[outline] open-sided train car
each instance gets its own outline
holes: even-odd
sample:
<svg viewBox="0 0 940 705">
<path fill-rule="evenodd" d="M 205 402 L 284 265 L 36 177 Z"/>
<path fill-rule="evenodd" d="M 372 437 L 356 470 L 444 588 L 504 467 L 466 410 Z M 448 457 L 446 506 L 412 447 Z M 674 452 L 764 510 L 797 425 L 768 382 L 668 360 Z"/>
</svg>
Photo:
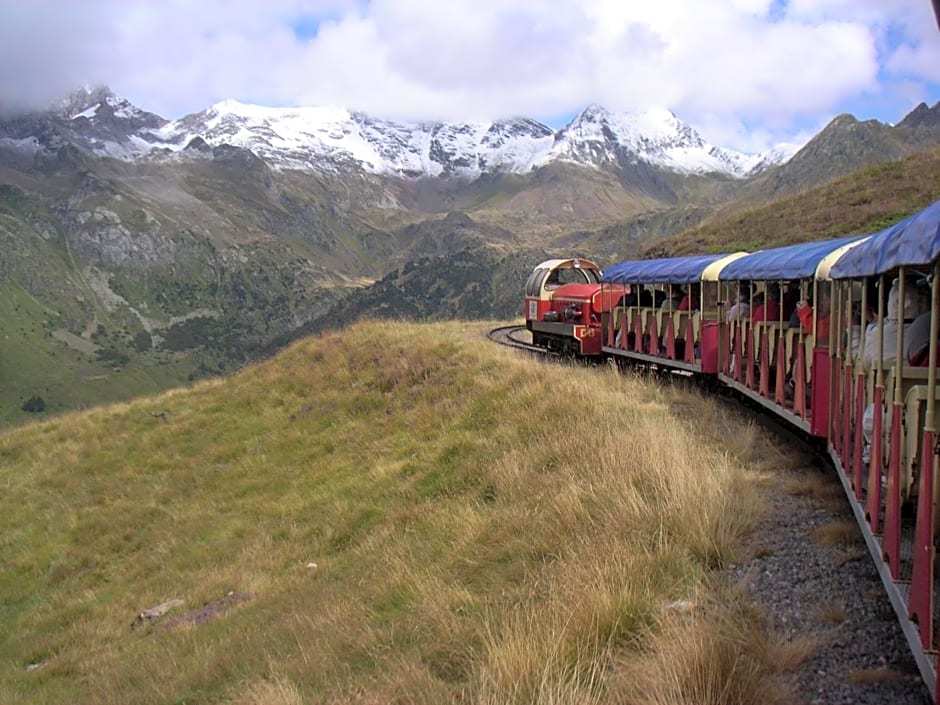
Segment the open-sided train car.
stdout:
<svg viewBox="0 0 940 705">
<path fill-rule="evenodd" d="M 745 255 L 744 253 L 622 262 L 608 270 L 602 278 L 603 299 L 609 302 L 610 315 L 605 319 L 605 341 L 602 349 L 604 353 L 706 374 L 715 374 L 718 370 L 718 323 L 720 318 L 717 275 L 725 265 Z M 620 288 L 626 289 L 627 294 L 620 293 Z"/>
<path fill-rule="evenodd" d="M 940 526 L 940 481 L 936 480 L 938 447 L 935 418 L 938 338 L 940 334 L 940 201 L 909 218 L 878 233 L 745 253 L 623 262 L 607 269 L 593 293 L 592 320 L 600 346 L 572 345 L 570 349 L 702 376 L 746 396 L 826 446 L 922 674 L 934 698 L 938 703 L 938 585 L 935 556 Z"/>
</svg>

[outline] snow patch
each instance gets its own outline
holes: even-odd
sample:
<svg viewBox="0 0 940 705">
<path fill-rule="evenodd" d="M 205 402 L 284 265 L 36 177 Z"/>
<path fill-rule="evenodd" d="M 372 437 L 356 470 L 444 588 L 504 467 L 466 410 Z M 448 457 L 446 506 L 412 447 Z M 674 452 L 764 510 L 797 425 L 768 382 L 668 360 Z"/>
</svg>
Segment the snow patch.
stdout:
<svg viewBox="0 0 940 705">
<path fill-rule="evenodd" d="M 71 119 L 74 120 L 80 118 L 85 118 L 90 119 L 94 117 L 100 107 L 101 103 L 97 103 L 92 106 L 72 116 Z"/>
</svg>

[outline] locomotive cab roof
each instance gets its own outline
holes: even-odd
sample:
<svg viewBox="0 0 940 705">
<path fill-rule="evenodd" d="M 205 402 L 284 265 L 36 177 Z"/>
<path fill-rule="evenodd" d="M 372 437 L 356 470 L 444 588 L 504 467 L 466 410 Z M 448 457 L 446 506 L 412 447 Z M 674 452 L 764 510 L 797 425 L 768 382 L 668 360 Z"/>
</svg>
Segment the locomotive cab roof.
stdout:
<svg viewBox="0 0 940 705">
<path fill-rule="evenodd" d="M 577 269 L 584 269 L 600 271 L 599 266 L 593 262 L 589 260 L 581 258 L 569 258 L 567 259 L 552 259 L 546 260 L 537 265 L 534 269 L 547 269 L 551 270 L 572 268 Z"/>
</svg>

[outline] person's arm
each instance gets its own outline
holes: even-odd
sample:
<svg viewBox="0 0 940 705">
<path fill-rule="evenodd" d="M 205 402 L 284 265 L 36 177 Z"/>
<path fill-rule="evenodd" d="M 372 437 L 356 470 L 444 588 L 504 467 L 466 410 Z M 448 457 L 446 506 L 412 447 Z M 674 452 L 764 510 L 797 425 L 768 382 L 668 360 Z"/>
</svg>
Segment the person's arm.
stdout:
<svg viewBox="0 0 940 705">
<path fill-rule="evenodd" d="M 802 327 L 807 333 L 813 333 L 813 308 L 805 301 L 799 301 L 796 305 L 796 311 Z"/>
</svg>

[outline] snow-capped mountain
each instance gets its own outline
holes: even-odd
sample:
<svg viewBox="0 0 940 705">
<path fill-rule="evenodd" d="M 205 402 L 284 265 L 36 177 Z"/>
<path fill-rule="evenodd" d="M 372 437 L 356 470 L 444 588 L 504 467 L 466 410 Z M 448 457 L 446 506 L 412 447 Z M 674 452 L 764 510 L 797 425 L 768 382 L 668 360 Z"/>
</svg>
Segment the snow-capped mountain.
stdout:
<svg viewBox="0 0 940 705">
<path fill-rule="evenodd" d="M 526 173 L 555 161 L 573 162 L 591 168 L 614 167 L 639 163 L 684 174 L 718 173 L 740 178 L 787 160 L 797 149 L 791 146 L 768 154 L 750 156 L 709 145 L 694 129 L 663 108 L 629 113 L 614 113 L 593 104 L 557 133 L 540 122 L 525 118 L 478 123 L 396 122 L 334 107 L 275 108 L 251 105 L 229 100 L 171 122 L 136 107 L 105 89 L 79 91 L 39 117 L 0 124 L 0 145 L 27 151 L 58 148 L 63 140 L 73 141 L 92 152 L 128 161 L 141 159 L 196 158 L 207 150 L 185 148 L 190 145 L 217 147 L 225 144 L 250 150 L 274 168 L 332 172 L 355 168 L 367 173 L 408 178 L 460 177 L 471 181 L 485 174 Z"/>
<path fill-rule="evenodd" d="M 343 164 L 356 164 L 369 173 L 410 177 L 457 176 L 472 179 L 487 173 L 525 173 L 554 161 L 567 161 L 593 167 L 636 161 L 681 173 L 720 173 L 741 177 L 748 175 L 757 163 L 765 167 L 785 160 L 797 150 L 750 156 L 708 145 L 696 131 L 667 110 L 659 109 L 617 115 L 598 106 L 590 106 L 557 133 L 539 122 L 523 118 L 486 123 L 408 123 L 383 120 L 337 108 L 270 108 L 226 101 L 167 125 L 153 134 L 160 143 L 179 148 L 198 136 L 211 145 L 227 143 L 249 149 L 277 168 L 320 169 Z"/>
<path fill-rule="evenodd" d="M 458 176 L 474 179 L 484 173 L 529 171 L 534 160 L 551 147 L 553 133 L 549 128 L 533 120 L 520 119 L 486 123 L 407 123 L 381 120 L 339 108 L 318 107 L 296 108 L 273 108 L 243 104 L 235 101 L 224 101 L 204 111 L 167 124 L 153 134 L 161 144 L 178 149 L 198 136 L 213 146 L 225 143 L 249 149 L 276 168 L 322 170 L 344 165 L 355 165 L 370 173 L 411 177 Z"/>
<path fill-rule="evenodd" d="M 651 165 L 682 173 L 724 173 L 734 176 L 746 176 L 750 171 L 752 162 L 764 157 L 753 157 L 710 145 L 693 128 L 679 120 L 671 111 L 659 108 L 616 114 L 596 105 L 591 105 L 576 117 L 559 133 L 552 151 L 546 157 L 546 161 L 562 160 L 591 164 L 641 160 Z"/>
<path fill-rule="evenodd" d="M 0 146 L 20 153 L 53 152 L 69 142 L 95 153 L 130 161 L 148 154 L 154 149 L 152 133 L 167 123 L 165 119 L 138 108 L 125 99 L 117 97 L 106 86 L 93 89 L 80 89 L 65 97 L 45 111 L 27 114 L 6 120 L 0 119 Z"/>
</svg>

